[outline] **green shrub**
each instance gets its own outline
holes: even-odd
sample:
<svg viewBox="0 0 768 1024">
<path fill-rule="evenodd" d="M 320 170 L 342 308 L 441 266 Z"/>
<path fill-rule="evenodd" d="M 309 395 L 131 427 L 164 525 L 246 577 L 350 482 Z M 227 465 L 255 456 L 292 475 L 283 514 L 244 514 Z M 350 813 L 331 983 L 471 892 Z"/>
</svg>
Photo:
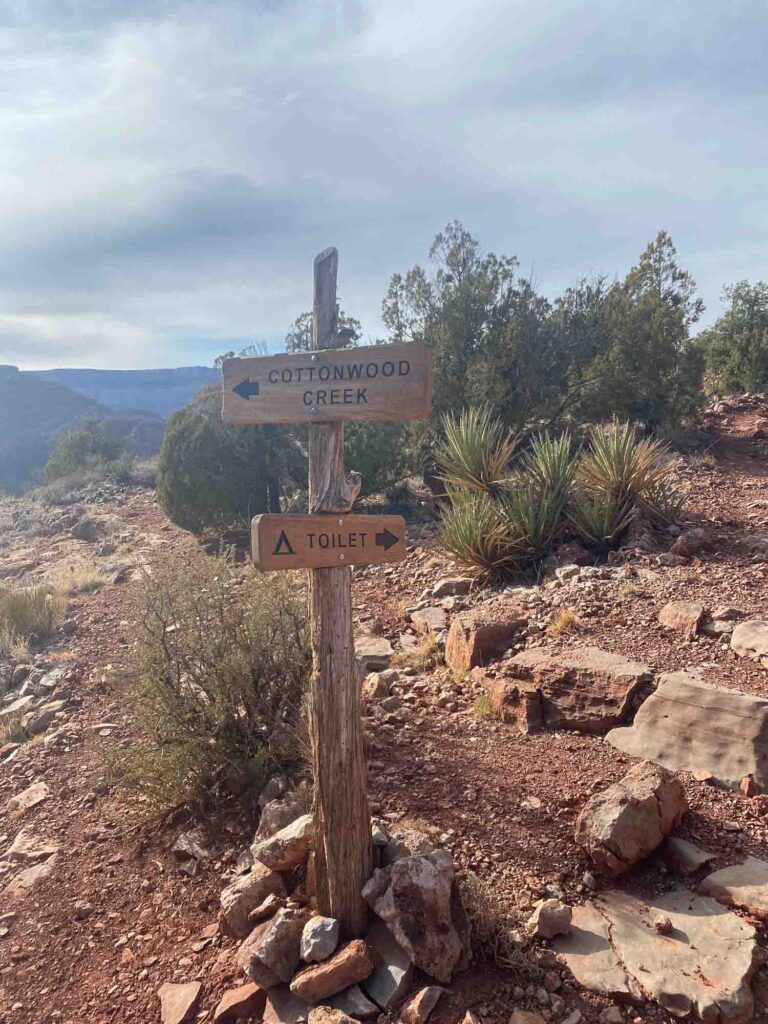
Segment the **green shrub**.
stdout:
<svg viewBox="0 0 768 1024">
<path fill-rule="evenodd" d="M 576 536 L 600 555 L 616 545 L 636 514 L 644 514 L 657 525 L 673 522 L 680 516 L 684 496 L 672 484 L 667 449 L 657 441 L 639 438 L 631 426 L 617 423 L 590 431 L 587 449 L 574 457 L 570 435 L 566 433 L 557 438 L 540 435 L 509 465 L 511 439 L 501 423 L 483 410 L 470 412 L 445 419 L 446 440 L 439 449 L 450 504 L 443 509 L 440 533 L 443 544 L 460 563 L 490 576 L 531 570 L 562 541 Z"/>
<path fill-rule="evenodd" d="M 138 743 L 120 753 L 121 761 L 114 766 L 124 784 L 145 794 L 154 808 L 166 808 L 183 804 L 206 805 L 228 793 L 251 793 L 262 783 L 267 772 L 302 761 L 298 729 L 310 663 L 305 596 L 294 580 L 281 575 L 264 575 L 249 567 L 237 566 L 227 557 L 210 557 L 195 549 L 157 552 L 147 567 L 143 587 L 136 593 L 132 619 L 136 621 L 131 672 L 126 687 L 126 702 L 135 717 Z"/>
<path fill-rule="evenodd" d="M 458 415 L 448 414 L 442 420 L 444 438 L 437 447 L 435 457 L 442 470 L 442 477 L 447 487 L 466 492 L 494 493 L 498 490 L 509 471 L 509 466 L 516 448 L 516 441 L 510 432 L 488 407 L 469 407 Z"/>
<path fill-rule="evenodd" d="M 224 531 L 235 526 L 246 527 L 252 516 L 268 511 L 279 512 L 283 488 L 305 479 L 303 457 L 291 429 L 274 426 L 232 426 L 221 421 L 221 387 L 211 387 L 203 391 L 194 402 L 173 414 L 166 429 L 158 463 L 157 493 L 160 504 L 176 524 L 195 533 L 208 529 Z"/>
<path fill-rule="evenodd" d="M 30 587 L 0 587 L 0 653 L 9 653 L 25 646 L 40 648 L 48 641 L 62 619 L 63 607 L 61 599 L 51 587 L 41 586 Z"/>
<path fill-rule="evenodd" d="M 410 464 L 406 442 L 407 438 L 405 424 L 381 422 L 353 422 L 345 425 L 345 468 L 361 473 L 362 479 L 361 496 L 379 493 L 399 482 L 409 472 Z"/>
<path fill-rule="evenodd" d="M 102 423 L 90 418 L 82 429 L 65 433 L 60 436 L 44 467 L 45 480 L 49 482 L 70 476 L 83 470 L 92 470 L 107 476 L 114 471 L 123 471 L 132 458 L 126 452 L 124 441 L 107 437 Z"/>
</svg>

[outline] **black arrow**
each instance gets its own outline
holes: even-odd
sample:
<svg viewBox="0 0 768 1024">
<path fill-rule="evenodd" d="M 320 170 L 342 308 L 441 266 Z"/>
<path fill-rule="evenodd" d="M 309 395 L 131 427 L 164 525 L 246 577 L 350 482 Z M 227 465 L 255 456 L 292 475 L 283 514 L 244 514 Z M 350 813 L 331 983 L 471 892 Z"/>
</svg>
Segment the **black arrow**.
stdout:
<svg viewBox="0 0 768 1024">
<path fill-rule="evenodd" d="M 385 528 L 383 532 L 376 533 L 375 538 L 376 546 L 380 546 L 387 550 L 398 543 L 399 538 Z"/>
<path fill-rule="evenodd" d="M 253 396 L 257 396 L 259 393 L 259 383 L 246 379 L 237 385 L 232 389 L 237 395 L 244 399 L 248 400 Z"/>
</svg>

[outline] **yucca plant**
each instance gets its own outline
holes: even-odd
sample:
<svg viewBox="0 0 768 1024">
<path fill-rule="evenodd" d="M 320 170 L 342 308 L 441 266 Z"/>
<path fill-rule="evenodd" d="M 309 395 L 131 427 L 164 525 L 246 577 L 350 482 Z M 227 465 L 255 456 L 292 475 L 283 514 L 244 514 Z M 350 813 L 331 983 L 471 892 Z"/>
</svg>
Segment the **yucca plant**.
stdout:
<svg viewBox="0 0 768 1024">
<path fill-rule="evenodd" d="M 577 487 L 580 492 L 593 498 L 613 501 L 617 509 L 628 501 L 633 503 L 655 489 L 669 475 L 666 463 L 667 448 L 659 442 L 648 439 L 639 439 L 633 427 L 627 423 L 622 424 L 615 422 L 611 426 L 594 428 L 590 433 L 588 449 L 579 460 L 576 476 Z"/>
<path fill-rule="evenodd" d="M 487 494 L 475 493 L 464 494 L 451 490 L 452 503 L 443 510 L 439 531 L 443 545 L 462 564 L 486 574 L 497 575 L 512 567 L 520 555 L 518 541 L 507 518 L 503 515 L 498 505 Z"/>
<path fill-rule="evenodd" d="M 530 560 L 542 555 L 551 548 L 562 528 L 564 502 L 556 492 L 549 492 L 534 481 L 519 478 L 501 492 L 497 500 L 500 512 L 506 522 L 511 535 L 517 538 L 516 545 L 520 552 L 520 556 Z"/>
<path fill-rule="evenodd" d="M 547 434 L 540 434 L 532 440 L 530 449 L 526 452 L 521 461 L 522 470 L 528 479 L 539 489 L 564 503 L 569 493 L 576 469 L 576 462 L 571 453 L 571 435 L 566 431 L 558 438 L 553 438 Z"/>
<path fill-rule="evenodd" d="M 440 475 L 447 487 L 466 492 L 496 494 L 507 473 L 517 442 L 509 429 L 486 407 L 474 407 L 465 410 L 457 416 L 453 414 L 446 415 L 442 422 L 444 438 L 436 450 L 435 457 L 442 470 Z"/>
<path fill-rule="evenodd" d="M 640 508 L 647 517 L 654 523 L 660 525 L 668 525 L 677 523 L 680 519 L 686 496 L 669 481 L 661 481 L 643 495 L 638 502 Z"/>
<path fill-rule="evenodd" d="M 567 520 L 578 537 L 601 553 L 614 547 L 621 536 L 631 523 L 635 513 L 633 506 L 627 501 L 619 502 L 612 496 L 586 494 L 582 492 L 576 492 L 573 496 L 567 512 Z"/>
</svg>

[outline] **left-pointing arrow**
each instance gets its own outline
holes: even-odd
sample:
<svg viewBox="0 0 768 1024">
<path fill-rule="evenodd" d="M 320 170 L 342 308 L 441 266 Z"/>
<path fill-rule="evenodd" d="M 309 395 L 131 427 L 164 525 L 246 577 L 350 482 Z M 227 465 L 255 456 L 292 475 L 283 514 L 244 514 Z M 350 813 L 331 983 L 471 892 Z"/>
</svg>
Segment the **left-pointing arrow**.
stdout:
<svg viewBox="0 0 768 1024">
<path fill-rule="evenodd" d="M 253 396 L 257 396 L 259 393 L 259 383 L 246 379 L 237 385 L 232 389 L 237 395 L 244 399 L 248 400 Z"/>
<path fill-rule="evenodd" d="M 376 533 L 375 538 L 376 546 L 383 547 L 386 551 L 398 542 L 398 537 L 385 528 L 382 532 Z"/>
</svg>

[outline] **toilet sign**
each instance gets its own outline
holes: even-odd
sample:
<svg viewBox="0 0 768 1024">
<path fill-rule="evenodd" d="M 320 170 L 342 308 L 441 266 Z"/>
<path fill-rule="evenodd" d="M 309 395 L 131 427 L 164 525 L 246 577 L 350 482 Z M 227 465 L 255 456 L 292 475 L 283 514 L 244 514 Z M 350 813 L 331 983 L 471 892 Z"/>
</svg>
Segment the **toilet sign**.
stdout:
<svg viewBox="0 0 768 1024">
<path fill-rule="evenodd" d="M 391 421 L 426 418 L 430 411 L 433 371 L 431 350 L 421 342 L 345 349 L 329 349 L 264 357 L 226 359 L 223 364 L 223 420 L 233 424 L 282 423 L 344 421 Z"/>
<path fill-rule="evenodd" d="M 251 535 L 253 560 L 257 567 L 266 570 L 337 567 L 398 562 L 404 558 L 406 544 L 405 521 L 401 516 L 349 515 L 320 514 L 316 515 L 297 515 L 265 514 L 253 518 Z"/>
</svg>

